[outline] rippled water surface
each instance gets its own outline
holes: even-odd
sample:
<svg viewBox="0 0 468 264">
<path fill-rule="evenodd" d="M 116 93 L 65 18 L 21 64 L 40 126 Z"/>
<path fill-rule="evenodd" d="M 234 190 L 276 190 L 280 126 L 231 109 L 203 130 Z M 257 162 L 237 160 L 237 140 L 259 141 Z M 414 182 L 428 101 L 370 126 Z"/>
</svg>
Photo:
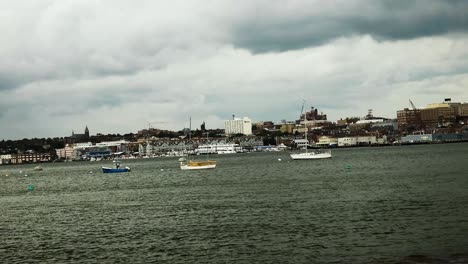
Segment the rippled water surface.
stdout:
<svg viewBox="0 0 468 264">
<path fill-rule="evenodd" d="M 462 254 L 462 259 L 468 252 L 468 144 L 447 144 L 375 148 L 335 149 L 331 160 L 303 161 L 291 161 L 287 152 L 217 155 L 218 166 L 215 170 L 201 171 L 180 171 L 176 157 L 125 161 L 121 165 L 132 167 L 132 173 L 102 174 L 99 167 L 112 165 L 108 162 L 81 162 L 42 164 L 44 171 L 33 171 L 34 165 L 0 166 L 0 263 L 54 263 L 58 262 L 137 263 L 145 262 L 152 263 L 395 263 L 411 255 L 421 255 L 448 263 Z M 27 191 L 30 185 L 34 186 L 34 191 Z"/>
</svg>

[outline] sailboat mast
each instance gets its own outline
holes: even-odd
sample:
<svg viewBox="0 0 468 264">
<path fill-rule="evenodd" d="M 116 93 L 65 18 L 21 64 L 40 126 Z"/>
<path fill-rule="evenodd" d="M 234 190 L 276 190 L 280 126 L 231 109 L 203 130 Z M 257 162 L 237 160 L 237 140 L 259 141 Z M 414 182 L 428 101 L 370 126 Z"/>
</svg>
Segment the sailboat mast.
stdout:
<svg viewBox="0 0 468 264">
<path fill-rule="evenodd" d="M 305 133 L 306 147 L 306 153 L 308 153 L 308 142 L 309 144 L 307 137 L 307 126 L 305 120 L 304 122 L 305 130 L 304 128 Z"/>
<path fill-rule="evenodd" d="M 207 161 L 209 160 L 208 156 L 209 158 L 209 152 L 211 151 L 211 147 L 210 149 L 206 148 L 208 149 L 207 154 Z M 207 145 L 208 147 L 208 134 L 209 136 L 208 132 L 206 132 L 207 138 L 206 146 Z"/>
<path fill-rule="evenodd" d="M 307 126 L 306 117 L 306 113 L 304 113 L 304 116 L 303 113 L 305 104 L 305 100 L 303 100 L 303 103 L 301 111 L 301 117 L 303 115 L 304 130 L 306 144 L 305 149 L 306 153 L 308 153 L 308 143 L 309 143 L 307 139 Z"/>
</svg>

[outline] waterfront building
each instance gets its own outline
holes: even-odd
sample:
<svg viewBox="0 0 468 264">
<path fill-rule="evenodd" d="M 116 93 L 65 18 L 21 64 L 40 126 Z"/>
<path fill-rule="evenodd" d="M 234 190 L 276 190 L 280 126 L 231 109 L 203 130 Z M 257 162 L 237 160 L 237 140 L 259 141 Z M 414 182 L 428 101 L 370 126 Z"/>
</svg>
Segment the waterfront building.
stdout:
<svg viewBox="0 0 468 264">
<path fill-rule="evenodd" d="M 31 163 L 46 162 L 51 161 L 51 157 L 50 153 L 24 153 L 20 154 L 15 154 L 11 155 L 11 163 L 14 164 Z"/>
<path fill-rule="evenodd" d="M 240 134 L 247 135 L 252 135 L 252 121 L 247 117 L 243 117 L 245 118 L 235 118 L 232 120 L 226 120 L 225 123 L 225 135 L 229 136 L 230 135 Z"/>
<path fill-rule="evenodd" d="M 317 141 L 316 145 L 322 147 L 326 147 L 337 146 L 338 144 L 338 138 L 335 138 L 326 136 L 322 136 L 318 138 L 318 143 Z"/>
<path fill-rule="evenodd" d="M 114 153 L 117 152 L 128 152 L 128 144 L 129 142 L 125 140 L 120 140 L 116 141 L 112 141 L 96 143 L 95 147 L 108 148 Z"/>
<path fill-rule="evenodd" d="M 342 138 L 338 138 L 338 147 L 355 146 L 357 145 L 357 138 L 355 137 L 344 137 Z"/>
<path fill-rule="evenodd" d="M 468 103 L 449 103 L 449 104 L 454 110 L 455 111 L 456 121 L 460 123 L 468 124 Z"/>
<path fill-rule="evenodd" d="M 8 154 L 4 155 L 0 155 L 0 164 L 11 164 L 12 155 L 11 154 Z"/>
<path fill-rule="evenodd" d="M 468 103 L 464 103 L 460 105 L 460 111 L 459 109 L 460 116 L 464 117 L 468 117 Z"/>
<path fill-rule="evenodd" d="M 87 142 L 85 143 L 77 143 L 73 144 L 73 148 L 76 149 L 81 149 L 88 148 L 93 146 L 91 142 Z"/>
<path fill-rule="evenodd" d="M 139 151 L 138 149 L 139 155 L 144 156 L 152 156 L 150 155 L 154 154 L 152 145 L 148 143 L 141 143 L 143 144 L 139 144 Z"/>
<path fill-rule="evenodd" d="M 93 146 L 93 147 L 82 150 L 75 149 L 73 154 L 72 159 L 77 160 L 81 159 L 92 160 L 98 160 L 107 158 L 112 156 L 115 152 L 110 149 L 109 147 L 103 146 Z"/>
<path fill-rule="evenodd" d="M 401 138 L 401 143 L 425 143 L 432 142 L 432 134 L 422 134 L 418 135 L 411 135 L 405 136 Z"/>
<path fill-rule="evenodd" d="M 360 145 L 370 145 L 377 144 L 377 140 L 376 136 L 358 136 L 357 139 L 357 144 Z"/>
<path fill-rule="evenodd" d="M 301 139 L 294 139 L 294 141 L 293 141 L 296 147 L 300 149 L 305 148 L 309 146 L 309 141 L 303 138 Z"/>
<path fill-rule="evenodd" d="M 429 104 L 426 108 L 421 110 L 421 120 L 423 124 L 429 127 L 436 127 L 442 125 L 446 125 L 455 123 L 456 119 L 455 113 L 455 109 L 447 103 L 436 103 L 434 104 Z"/>
<path fill-rule="evenodd" d="M 61 159 L 70 160 L 72 159 L 73 155 L 74 148 L 67 144 L 66 144 L 64 148 L 60 149 L 56 149 L 56 152 L 57 158 Z"/>
<path fill-rule="evenodd" d="M 405 109 L 397 111 L 397 119 L 398 127 L 399 127 L 403 129 L 407 129 L 408 127 L 412 127 L 416 129 L 417 129 L 421 128 L 422 124 L 421 117 L 421 110 L 419 109 L 411 109 L 405 108 Z"/>
<path fill-rule="evenodd" d="M 427 134 L 409 135 L 401 138 L 401 143 L 405 144 L 412 143 L 421 143 L 440 142 L 438 143 L 445 142 L 455 142 L 468 141 L 468 133 L 448 133 L 444 134 L 438 133 L 434 133 L 436 134 Z"/>
</svg>

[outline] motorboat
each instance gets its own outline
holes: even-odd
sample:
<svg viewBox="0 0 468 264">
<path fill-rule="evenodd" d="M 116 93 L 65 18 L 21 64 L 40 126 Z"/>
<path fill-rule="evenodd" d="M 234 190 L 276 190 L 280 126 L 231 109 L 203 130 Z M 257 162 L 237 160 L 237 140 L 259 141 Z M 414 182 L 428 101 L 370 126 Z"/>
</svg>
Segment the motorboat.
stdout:
<svg viewBox="0 0 468 264">
<path fill-rule="evenodd" d="M 311 152 L 308 152 L 306 149 L 306 152 L 300 153 L 294 153 L 290 154 L 290 155 L 293 160 L 301 160 L 320 159 L 330 158 L 332 157 L 331 152 L 330 150 L 315 150 Z"/>
<path fill-rule="evenodd" d="M 103 173 L 114 173 L 129 172 L 131 171 L 129 167 L 119 168 L 103 167 L 102 168 Z"/>
<path fill-rule="evenodd" d="M 188 161 L 181 161 L 180 164 L 180 168 L 183 170 L 191 170 L 210 169 L 214 169 L 216 166 L 216 161 L 212 160 L 198 161 L 194 161 L 190 160 Z"/>
<path fill-rule="evenodd" d="M 125 167 L 121 168 L 120 166 L 120 162 L 117 162 L 113 161 L 115 162 L 115 166 L 114 168 L 110 167 L 102 167 L 103 174 L 104 173 L 117 173 L 126 172 L 130 172 L 130 168 L 129 167 Z"/>
</svg>

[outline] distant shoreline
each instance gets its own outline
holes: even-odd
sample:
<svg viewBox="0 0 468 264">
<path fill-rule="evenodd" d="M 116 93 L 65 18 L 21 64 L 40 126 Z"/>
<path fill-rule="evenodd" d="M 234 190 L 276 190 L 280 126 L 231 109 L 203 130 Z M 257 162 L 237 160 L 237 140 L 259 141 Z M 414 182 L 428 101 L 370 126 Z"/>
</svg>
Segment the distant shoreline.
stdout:
<svg viewBox="0 0 468 264">
<path fill-rule="evenodd" d="M 352 148 L 373 147 L 395 147 L 402 146 L 423 145 L 432 145 L 447 144 L 464 143 L 468 143 L 468 140 L 460 140 L 456 141 L 447 141 L 443 142 L 439 141 L 425 142 L 403 143 L 391 144 L 372 144 L 360 145 L 346 146 L 326 147 L 312 147 L 309 149 L 335 149 Z"/>
</svg>

